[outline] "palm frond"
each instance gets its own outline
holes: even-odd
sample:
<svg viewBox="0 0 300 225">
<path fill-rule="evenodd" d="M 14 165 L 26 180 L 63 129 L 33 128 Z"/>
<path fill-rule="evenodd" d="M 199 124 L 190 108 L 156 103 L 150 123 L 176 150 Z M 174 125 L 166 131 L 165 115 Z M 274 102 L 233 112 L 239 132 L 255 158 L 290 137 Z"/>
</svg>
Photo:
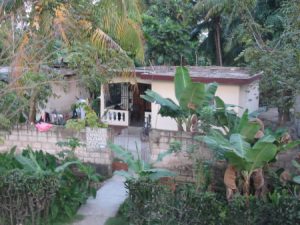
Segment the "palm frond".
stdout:
<svg viewBox="0 0 300 225">
<path fill-rule="evenodd" d="M 91 37 L 92 43 L 96 45 L 97 46 L 101 47 L 105 49 L 106 48 L 111 48 L 116 50 L 122 53 L 126 53 L 124 51 L 119 44 L 112 39 L 109 35 L 104 32 L 100 28 L 96 28 L 93 33 Z"/>
<path fill-rule="evenodd" d="M 225 0 L 199 0 L 194 7 L 194 10 L 200 13 L 205 14 L 205 19 L 207 20 L 219 14 L 224 8 L 227 3 L 227 1 Z"/>
<path fill-rule="evenodd" d="M 99 3 L 101 7 L 98 12 L 101 17 L 101 20 L 99 20 L 99 25 L 96 27 L 100 27 L 102 31 L 109 35 L 115 42 L 119 44 L 122 49 L 127 52 L 130 56 L 134 57 L 143 63 L 144 59 L 143 38 L 143 33 L 141 29 L 141 14 L 140 16 L 138 1 L 134 0 L 122 1 L 112 1 L 104 0 Z"/>
</svg>

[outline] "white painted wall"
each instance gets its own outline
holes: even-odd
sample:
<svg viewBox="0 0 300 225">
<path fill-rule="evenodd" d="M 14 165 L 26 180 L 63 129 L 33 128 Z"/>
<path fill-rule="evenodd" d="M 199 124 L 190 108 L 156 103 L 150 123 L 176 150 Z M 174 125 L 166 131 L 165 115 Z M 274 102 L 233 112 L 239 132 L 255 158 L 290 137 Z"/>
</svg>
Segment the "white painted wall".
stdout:
<svg viewBox="0 0 300 225">
<path fill-rule="evenodd" d="M 246 109 L 248 109 L 249 113 L 253 112 L 258 110 L 259 106 L 259 82 L 257 81 L 255 81 L 251 83 L 250 84 L 241 86 L 240 91 L 240 98 L 239 105 L 243 108 L 243 112 Z"/>
<path fill-rule="evenodd" d="M 239 105 L 239 101 L 240 87 L 237 85 L 221 85 L 223 84 L 219 85 L 217 90 L 216 95 L 223 99 L 223 101 L 227 104 Z M 177 125 L 174 119 L 172 119 L 169 117 L 161 117 L 158 113 L 159 109 L 160 109 L 159 105 L 152 103 L 151 108 L 152 106 L 152 127 L 157 129 L 170 130 L 177 130 Z M 158 93 L 163 97 L 168 98 L 170 98 L 176 102 L 177 102 L 175 95 L 175 88 L 173 82 L 169 81 L 152 81 L 152 90 Z M 238 107 L 236 110 L 239 111 Z"/>
<path fill-rule="evenodd" d="M 241 109 L 238 107 L 240 104 L 240 86 L 238 85 L 231 85 L 219 84 L 216 94 L 216 96 L 220 97 L 225 103 L 226 104 L 230 104 L 238 106 L 234 108 L 235 111 L 240 114 L 241 113 Z"/>
<path fill-rule="evenodd" d="M 174 119 L 172 119 L 169 117 L 163 117 L 157 114 L 160 108 L 161 107 L 157 104 L 152 103 L 151 105 L 152 115 L 152 125 L 151 123 L 152 128 L 158 129 L 169 130 L 177 130 L 177 125 Z M 152 81 L 152 90 L 160 94 L 162 97 L 166 98 L 170 98 L 176 102 L 177 102 L 175 95 L 174 83 L 170 81 Z"/>
<path fill-rule="evenodd" d="M 226 104 L 232 104 L 237 106 L 241 106 L 242 108 L 235 107 L 240 116 L 247 107 L 251 113 L 252 112 L 258 110 L 258 99 L 259 95 L 258 86 L 258 80 L 248 85 L 238 86 L 240 85 L 231 85 L 219 84 L 216 95 L 223 99 Z M 141 83 L 150 83 L 152 87 L 152 90 L 158 93 L 165 98 L 170 98 L 176 102 L 177 102 L 175 95 L 175 89 L 173 81 L 142 80 L 138 77 L 135 81 Z M 160 108 L 159 104 L 151 103 L 152 111 L 152 128 L 166 130 L 177 130 L 177 125 L 174 119 L 172 119 L 169 117 L 163 117 L 157 114 Z M 133 83 L 134 81 L 129 79 L 116 78 L 112 82 L 118 83 L 119 82 L 129 82 Z M 104 105 L 101 103 L 101 112 L 104 108 Z M 101 92 L 101 100 L 105 93 Z"/>
<path fill-rule="evenodd" d="M 59 113 L 66 113 L 71 112 L 71 105 L 77 101 L 76 97 L 85 99 L 89 97 L 88 93 L 85 88 L 77 84 L 77 81 L 76 81 L 74 76 L 70 77 L 65 77 L 66 81 L 62 84 L 52 84 L 52 92 L 54 95 L 49 98 L 47 103 L 44 109 L 43 110 L 47 112 L 51 112 L 55 110 Z"/>
</svg>

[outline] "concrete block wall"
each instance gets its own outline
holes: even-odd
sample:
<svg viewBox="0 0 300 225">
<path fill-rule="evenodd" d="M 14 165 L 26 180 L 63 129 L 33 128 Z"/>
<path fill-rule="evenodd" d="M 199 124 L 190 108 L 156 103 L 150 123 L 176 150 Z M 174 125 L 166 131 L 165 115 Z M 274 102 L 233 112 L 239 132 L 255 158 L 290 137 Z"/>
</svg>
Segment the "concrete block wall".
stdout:
<svg viewBox="0 0 300 225">
<path fill-rule="evenodd" d="M 212 151 L 203 144 L 193 139 L 195 134 L 184 132 L 167 131 L 152 129 L 150 133 L 150 155 L 151 161 L 156 161 L 158 154 L 168 150 L 172 142 L 177 141 L 181 142 L 182 146 L 182 150 L 176 153 L 166 156 L 162 162 L 155 164 L 155 166 L 169 169 L 176 172 L 177 174 L 176 180 L 181 181 L 185 181 L 189 182 L 191 181 L 195 181 L 194 163 L 198 160 L 200 161 L 213 160 L 213 155 Z M 282 167 L 290 172 L 297 172 L 295 168 L 292 165 L 292 160 L 294 159 L 300 162 L 300 148 L 297 148 L 284 152 L 278 154 L 277 159 L 275 163 L 270 164 L 271 168 L 277 169 Z M 223 176 L 226 166 L 226 161 L 214 161 L 213 170 L 213 177 L 219 177 L 223 180 Z M 193 155 L 189 153 L 192 147 L 194 151 Z"/>
<path fill-rule="evenodd" d="M 46 132 L 38 132 L 34 126 L 19 126 L 14 128 L 11 132 L 6 134 L 4 139 L 4 143 L 0 145 L 0 152 L 9 151 L 13 146 L 17 146 L 17 152 L 29 146 L 34 150 L 42 150 L 51 154 L 58 154 L 63 149 L 55 144 L 60 141 L 64 141 L 71 137 L 75 137 L 79 139 L 85 146 L 79 147 L 75 150 L 75 154 L 78 158 L 84 162 L 89 163 L 106 166 L 108 171 L 111 171 L 112 155 L 110 150 L 106 147 L 102 149 L 94 150 L 96 149 L 90 150 L 86 147 L 86 131 L 77 132 L 71 131 L 66 129 L 62 127 L 54 127 L 50 130 Z M 111 135 L 108 135 L 108 138 L 111 138 Z"/>
<path fill-rule="evenodd" d="M 156 163 L 155 166 L 162 168 L 166 168 L 170 170 L 175 171 L 177 175 L 176 180 L 184 182 L 187 181 L 187 182 L 194 181 L 195 174 L 193 166 L 196 160 L 204 161 L 213 159 L 213 155 L 211 151 L 205 146 L 197 141 L 194 140 L 194 134 L 185 132 L 171 131 L 166 131 L 162 130 L 152 129 L 150 133 L 150 139 L 149 137 L 150 147 L 150 157 L 152 162 L 156 160 L 159 154 L 164 152 L 168 150 L 175 142 L 181 142 L 181 151 L 176 152 L 169 155 L 164 158 L 163 161 Z M 193 150 L 193 154 L 189 153 Z"/>
</svg>

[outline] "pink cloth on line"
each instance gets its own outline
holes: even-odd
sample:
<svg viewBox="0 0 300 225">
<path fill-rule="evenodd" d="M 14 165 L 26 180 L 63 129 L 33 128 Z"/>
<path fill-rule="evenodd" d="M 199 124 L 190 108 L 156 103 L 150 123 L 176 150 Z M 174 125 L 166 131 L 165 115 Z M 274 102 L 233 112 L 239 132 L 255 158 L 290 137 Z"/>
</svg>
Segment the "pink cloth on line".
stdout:
<svg viewBox="0 0 300 225">
<path fill-rule="evenodd" d="M 35 126 L 39 132 L 45 132 L 51 129 L 53 126 L 52 124 L 41 122 L 42 123 L 37 123 Z"/>
</svg>

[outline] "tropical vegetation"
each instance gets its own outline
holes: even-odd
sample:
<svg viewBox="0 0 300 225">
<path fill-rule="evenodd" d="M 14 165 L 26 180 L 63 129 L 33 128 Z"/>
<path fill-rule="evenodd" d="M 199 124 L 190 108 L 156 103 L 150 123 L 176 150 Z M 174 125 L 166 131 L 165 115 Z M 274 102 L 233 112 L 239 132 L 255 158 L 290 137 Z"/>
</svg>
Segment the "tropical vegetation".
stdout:
<svg viewBox="0 0 300 225">
<path fill-rule="evenodd" d="M 114 152 L 116 158 L 118 158 L 128 165 L 128 171 L 120 170 L 122 171 L 115 171 L 114 174 L 120 175 L 125 177 L 128 180 L 158 180 L 165 177 L 173 177 L 177 174 L 166 169 L 158 168 L 157 169 L 154 165 L 158 162 L 162 161 L 163 159 L 167 154 L 162 153 L 158 156 L 157 160 L 151 163 L 146 162 L 141 158 L 138 148 L 137 151 L 137 158 L 134 157 L 132 153 L 126 150 L 120 146 L 115 144 L 111 144 L 109 145 L 110 149 Z M 169 155 L 172 152 L 168 152 Z"/>
<path fill-rule="evenodd" d="M 290 1 L 284 0 L 258 0 L 242 1 L 212 0 L 182 1 L 169 0 L 161 2 L 148 0 L 146 5 L 144 29 L 146 37 L 146 62 L 153 61 L 156 55 L 156 60 L 166 58 L 167 60 L 161 60 L 164 64 L 171 65 L 175 64 L 179 65 L 208 65 L 243 66 L 251 68 L 255 72 L 264 72 L 260 85 L 260 101 L 263 106 L 278 107 L 279 111 L 279 123 L 283 123 L 290 119 L 290 110 L 293 106 L 299 85 L 298 79 L 299 69 L 299 22 L 298 18 L 299 12 L 299 2 L 295 0 Z M 185 41 L 186 47 L 182 51 L 180 42 L 184 36 L 176 38 L 177 31 L 190 34 L 190 40 Z M 190 61 L 185 58 L 193 54 L 202 62 L 195 60 Z M 164 24 L 176 22 L 177 25 L 164 28 Z M 177 55 L 186 55 L 179 63 Z M 184 23 L 187 31 L 179 27 Z M 193 53 L 190 50 L 191 42 L 194 47 Z M 170 54 L 166 53 L 168 49 L 174 50 Z M 169 19 L 162 22 L 162 17 Z M 177 57 L 172 61 L 172 57 Z M 184 14 L 181 12 L 189 12 Z"/>
<path fill-rule="evenodd" d="M 53 155 L 39 151 L 34 151 L 29 148 L 23 150 L 21 154 L 17 154 L 14 147 L 10 152 L 0 154 L 0 169 L 1 173 L 0 184 L 0 197 L 1 201 L 0 210 L 0 218 L 1 224 L 42 224 L 54 224 L 57 222 L 64 222 L 71 221 L 74 217 L 80 205 L 84 203 L 89 196 L 96 196 L 95 184 L 103 179 L 100 175 L 96 174 L 94 169 L 90 166 L 82 164 L 79 160 L 73 157 L 62 159 Z"/>
<path fill-rule="evenodd" d="M 128 164 L 129 171 L 119 171 L 115 173 L 126 177 L 125 185 L 128 191 L 128 198 L 120 210 L 123 224 L 299 224 L 300 166 L 297 158 L 292 161 L 293 168 L 292 172 L 274 169 L 273 164 L 284 151 L 298 147 L 300 141 L 293 141 L 287 131 L 266 129 L 263 123 L 247 110 L 239 117 L 235 110 L 239 106 L 228 105 L 215 95 L 218 85 L 193 82 L 185 65 L 197 65 L 239 66 L 248 67 L 252 73 L 263 72 L 260 87 L 260 105 L 278 108 L 278 124 L 282 125 L 291 118 L 291 111 L 300 86 L 300 34 L 300 5 L 298 0 L 164 0 L 101 0 L 97 1 L 75 0 L 5 0 L 0 2 L 0 130 L 8 131 L 14 125 L 24 121 L 35 122 L 36 111 L 44 105 L 49 97 L 56 94 L 50 89 L 53 83 L 64 86 L 66 82 L 59 70 L 68 68 L 77 74 L 79 85 L 85 87 L 93 100 L 100 94 L 100 85 L 108 82 L 114 75 L 134 76 L 131 72 L 135 65 L 178 65 L 174 81 L 176 101 L 166 98 L 149 89 L 141 96 L 144 100 L 161 105 L 159 115 L 173 118 L 177 122 L 179 133 L 190 132 L 193 137 L 193 143 L 206 144 L 214 154 L 213 162 L 201 162 L 196 160 L 195 149 L 183 153 L 195 162 L 191 167 L 197 175 L 195 183 L 179 182 L 170 188 L 163 182 L 165 177 L 176 176 L 170 170 L 155 168 L 155 163 L 162 161 L 164 157 L 180 152 L 181 143 L 170 143 L 170 149 L 158 155 L 156 162 L 148 163 L 117 145 L 109 145 L 116 157 Z M 85 165 L 76 158 L 73 151 L 83 144 L 73 137 L 57 144 L 65 149 L 57 156 L 40 151 L 34 151 L 29 147 L 18 154 L 13 150 L 0 154 L 0 224 L 53 224 L 70 220 L 74 217 L 78 208 L 90 196 L 94 196 L 98 182 L 102 179 L 91 166 Z M 68 120 L 67 127 L 79 130 L 85 127 L 101 127 L 98 116 L 89 105 L 80 105 L 87 112 L 85 120 Z M 223 165 L 223 169 L 216 174 L 217 164 Z M 150 138 L 153 145 L 157 143 Z"/>
<path fill-rule="evenodd" d="M 147 101 L 161 105 L 159 112 L 160 116 L 170 117 L 174 119 L 177 123 L 178 129 L 180 131 L 198 131 L 198 120 L 202 117 L 201 123 L 204 130 L 208 118 L 203 119 L 203 115 L 205 114 L 205 111 L 209 111 L 213 103 L 215 95 L 218 85 L 215 83 L 211 83 L 206 85 L 203 83 L 197 83 L 192 81 L 187 68 L 183 67 L 177 67 L 174 80 L 175 88 L 175 94 L 176 98 L 179 103 L 179 106 L 172 100 L 168 98 L 164 98 L 157 93 L 151 90 L 147 90 L 144 95 L 140 96 Z"/>
<path fill-rule="evenodd" d="M 99 96 L 101 82 L 107 81 L 118 72 L 128 75 L 134 66 L 134 61 L 143 62 L 144 58 L 142 35 L 140 26 L 141 20 L 138 1 L 134 0 L 126 1 L 80 1 L 74 0 L 66 2 L 58 0 L 42 1 L 29 1 L 2 1 L 0 9 L 0 24 L 1 28 L 0 37 L 0 65 L 8 67 L 5 76 L 9 75 L 9 83 L 1 81 L 1 87 L 0 96 L 4 103 L 0 105 L 1 119 L 4 128 L 18 121 L 19 115 L 24 115 L 29 121 L 34 122 L 37 107 L 42 105 L 52 93 L 50 87 L 51 83 L 65 84 L 64 79 L 54 67 L 62 68 L 67 67 L 74 70 L 79 77 L 79 83 L 88 89 L 93 99 Z M 18 106 L 18 110 L 13 109 Z"/>
</svg>

